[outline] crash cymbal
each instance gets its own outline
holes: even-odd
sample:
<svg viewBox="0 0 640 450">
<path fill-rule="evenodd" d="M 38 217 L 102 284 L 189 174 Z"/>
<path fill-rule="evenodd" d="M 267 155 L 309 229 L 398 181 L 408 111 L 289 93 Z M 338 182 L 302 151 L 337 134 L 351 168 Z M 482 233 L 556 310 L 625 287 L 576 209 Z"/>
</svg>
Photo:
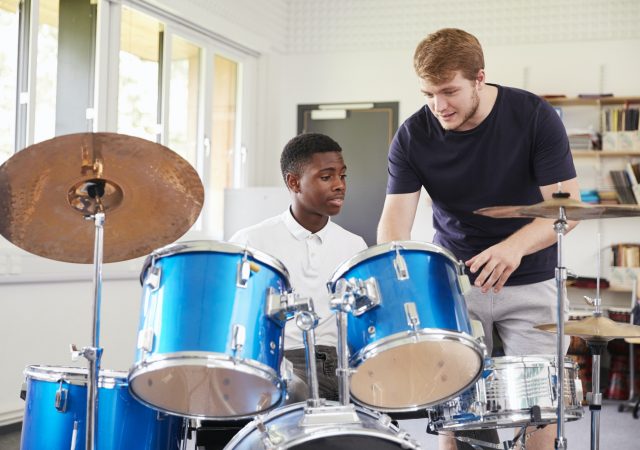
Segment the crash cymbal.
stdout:
<svg viewBox="0 0 640 450">
<path fill-rule="evenodd" d="M 632 344 L 640 344 L 640 337 L 636 337 L 638 338 L 624 338 L 625 342 Z"/>
<path fill-rule="evenodd" d="M 14 244 L 29 252 L 54 260 L 77 263 L 92 263 L 95 232 L 95 222 L 84 218 L 101 210 L 105 212 L 103 262 L 123 261 L 148 254 L 154 249 L 173 242 L 185 233 L 197 219 L 203 204 L 204 190 L 198 174 L 188 162 L 167 147 L 140 138 L 114 133 L 80 133 L 62 136 L 33 145 L 15 154 L 0 167 L 0 233 Z M 100 201 L 95 199 L 97 193 Z"/>
<path fill-rule="evenodd" d="M 559 207 L 564 207 L 565 215 L 567 220 L 580 220 L 604 218 L 633 217 L 640 216 L 640 207 L 629 205 L 595 205 L 583 203 L 569 198 L 554 198 L 536 204 L 523 206 L 497 206 L 484 208 L 474 211 L 474 213 L 495 218 L 545 218 L 554 219 L 559 217 Z"/>
<path fill-rule="evenodd" d="M 567 335 L 577 336 L 586 339 L 597 339 L 608 340 L 616 338 L 631 338 L 640 337 L 640 326 L 637 326 L 625 323 L 615 322 L 608 318 L 601 316 L 592 316 L 579 320 L 571 320 L 564 323 L 564 334 Z M 557 333 L 557 323 L 546 324 L 536 325 L 534 328 L 550 332 Z"/>
</svg>

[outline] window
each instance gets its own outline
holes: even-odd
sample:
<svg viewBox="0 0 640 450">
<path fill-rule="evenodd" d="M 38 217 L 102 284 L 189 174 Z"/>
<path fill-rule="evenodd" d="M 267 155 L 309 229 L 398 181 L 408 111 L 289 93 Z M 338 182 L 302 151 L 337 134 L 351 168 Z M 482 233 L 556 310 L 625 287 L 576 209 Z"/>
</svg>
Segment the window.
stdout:
<svg viewBox="0 0 640 450">
<path fill-rule="evenodd" d="M 0 48 L 0 165 L 13 154 L 15 145 L 16 102 L 17 82 L 17 60 L 19 19 L 18 10 L 18 0 L 0 0 L 0 38 L 3 44 Z"/>
<path fill-rule="evenodd" d="M 160 69 L 160 47 L 163 30 L 163 26 L 159 21 L 127 7 L 122 7 L 120 47 L 118 109 L 118 132 L 139 137 L 156 142 L 160 133 L 159 125 L 159 89 L 161 76 Z"/>
<path fill-rule="evenodd" d="M 200 60 L 201 52 L 198 46 L 178 36 L 172 36 L 170 80 L 170 95 L 168 117 L 168 146 L 173 150 L 191 163 L 194 167 L 198 167 L 197 155 L 198 109 L 198 104 L 200 81 Z"/>
<path fill-rule="evenodd" d="M 238 83 L 238 63 L 230 59 L 215 54 L 214 58 L 211 141 L 210 185 L 212 189 L 210 193 L 210 202 L 212 222 L 209 226 L 216 230 L 223 230 L 224 208 L 224 190 L 235 186 L 234 179 L 234 158 L 236 154 L 236 142 Z"/>
<path fill-rule="evenodd" d="M 56 98 L 58 55 L 58 30 L 59 0 L 39 0 L 39 15 L 36 63 L 35 122 L 33 142 L 38 142 L 55 137 L 56 133 Z"/>
</svg>

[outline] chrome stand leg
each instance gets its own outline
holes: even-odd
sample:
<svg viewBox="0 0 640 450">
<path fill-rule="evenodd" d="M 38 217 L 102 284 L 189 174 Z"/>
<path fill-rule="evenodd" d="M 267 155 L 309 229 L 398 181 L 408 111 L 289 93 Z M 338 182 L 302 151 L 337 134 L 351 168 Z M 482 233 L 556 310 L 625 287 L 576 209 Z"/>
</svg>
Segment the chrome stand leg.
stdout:
<svg viewBox="0 0 640 450">
<path fill-rule="evenodd" d="M 601 355 L 607 345 L 607 341 L 599 340 L 591 340 L 587 342 L 592 354 L 592 392 L 588 393 L 589 409 L 591 412 L 591 450 L 599 450 L 600 426 L 600 414 L 602 402 L 602 395 L 600 392 L 600 371 Z"/>
<path fill-rule="evenodd" d="M 557 298 L 557 321 L 558 325 L 557 346 L 557 365 L 558 395 L 557 416 L 558 420 L 557 427 L 557 437 L 555 441 L 555 449 L 567 449 L 567 442 L 564 436 L 564 418 L 565 414 L 564 407 L 564 322 L 564 294 L 566 286 L 567 273 L 566 269 L 563 265 L 563 237 L 568 229 L 564 207 L 560 207 L 559 219 L 554 224 L 554 228 L 557 234 L 557 261 L 556 276 Z"/>
</svg>

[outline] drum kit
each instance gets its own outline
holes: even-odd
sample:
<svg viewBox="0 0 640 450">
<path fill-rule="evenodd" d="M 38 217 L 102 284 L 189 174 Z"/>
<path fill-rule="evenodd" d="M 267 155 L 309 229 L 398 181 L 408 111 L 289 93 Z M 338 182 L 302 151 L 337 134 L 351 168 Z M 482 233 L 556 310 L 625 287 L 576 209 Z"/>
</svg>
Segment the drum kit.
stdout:
<svg viewBox="0 0 640 450">
<path fill-rule="evenodd" d="M 129 136 L 110 133 L 81 133 L 54 138 L 21 150 L 0 167 L 0 233 L 14 244 L 34 254 L 59 261 L 94 264 L 92 344 L 72 353 L 88 360 L 88 368 L 28 366 L 25 372 L 25 405 L 21 449 L 38 448 L 104 450 L 185 448 L 195 421 L 251 420 L 227 445 L 227 449 L 284 449 L 298 446 L 344 448 L 367 445 L 377 448 L 420 448 L 391 418 L 414 414 L 428 418 L 429 428 L 436 433 L 473 429 L 522 428 L 514 440 L 502 445 L 472 442 L 476 447 L 513 448 L 525 445 L 527 427 L 558 424 L 557 448 L 566 448 L 562 424 L 582 417 L 582 390 L 576 365 L 564 357 L 563 336 L 567 334 L 583 337 L 593 351 L 592 448 L 597 448 L 599 400 L 599 355 L 610 338 L 640 336 L 640 327 L 614 323 L 601 316 L 597 294 L 594 317 L 564 323 L 562 310 L 566 273 L 562 263 L 562 237 L 567 230 L 567 220 L 639 216 L 640 208 L 581 204 L 560 193 L 552 200 L 529 206 L 487 208 L 476 212 L 491 217 L 553 217 L 558 238 L 558 323 L 537 327 L 558 334 L 558 355 L 489 358 L 467 314 L 465 294 L 470 288 L 464 265 L 445 249 L 424 242 L 400 241 L 370 247 L 341 264 L 327 282 L 338 333 L 339 403 L 319 398 L 315 364 L 315 316 L 312 299 L 302 298 L 293 292 L 287 270 L 276 258 L 243 245 L 213 241 L 176 242 L 195 222 L 203 205 L 204 190 L 195 169 L 165 146 Z M 99 337 L 103 263 L 127 260 L 147 255 L 141 273 L 142 295 L 134 363 L 128 373 L 102 370 Z M 309 393 L 305 402 L 287 404 L 290 376 L 281 369 L 284 345 L 284 324 L 293 319 L 304 335 Z"/>
</svg>

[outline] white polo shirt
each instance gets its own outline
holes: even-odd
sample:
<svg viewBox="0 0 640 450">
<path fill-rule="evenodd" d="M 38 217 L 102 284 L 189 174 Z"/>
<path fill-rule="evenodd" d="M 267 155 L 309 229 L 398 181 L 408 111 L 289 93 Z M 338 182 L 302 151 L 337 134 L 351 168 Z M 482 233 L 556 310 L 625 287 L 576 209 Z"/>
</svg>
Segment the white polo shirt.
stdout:
<svg viewBox="0 0 640 450">
<path fill-rule="evenodd" d="M 329 295 L 326 284 L 341 263 L 368 247 L 365 241 L 359 236 L 348 231 L 329 220 L 325 227 L 316 233 L 312 233 L 297 223 L 288 208 L 284 213 L 247 228 L 240 230 L 231 237 L 230 241 L 251 247 L 274 257 L 281 261 L 289 272 L 291 285 L 295 292 L 303 297 L 309 297 L 313 299 L 315 311 L 320 318 L 315 333 L 317 345 L 337 346 L 337 329 L 335 317 L 329 306 Z M 285 349 L 303 348 L 302 333 L 291 319 L 285 328 Z"/>
</svg>

